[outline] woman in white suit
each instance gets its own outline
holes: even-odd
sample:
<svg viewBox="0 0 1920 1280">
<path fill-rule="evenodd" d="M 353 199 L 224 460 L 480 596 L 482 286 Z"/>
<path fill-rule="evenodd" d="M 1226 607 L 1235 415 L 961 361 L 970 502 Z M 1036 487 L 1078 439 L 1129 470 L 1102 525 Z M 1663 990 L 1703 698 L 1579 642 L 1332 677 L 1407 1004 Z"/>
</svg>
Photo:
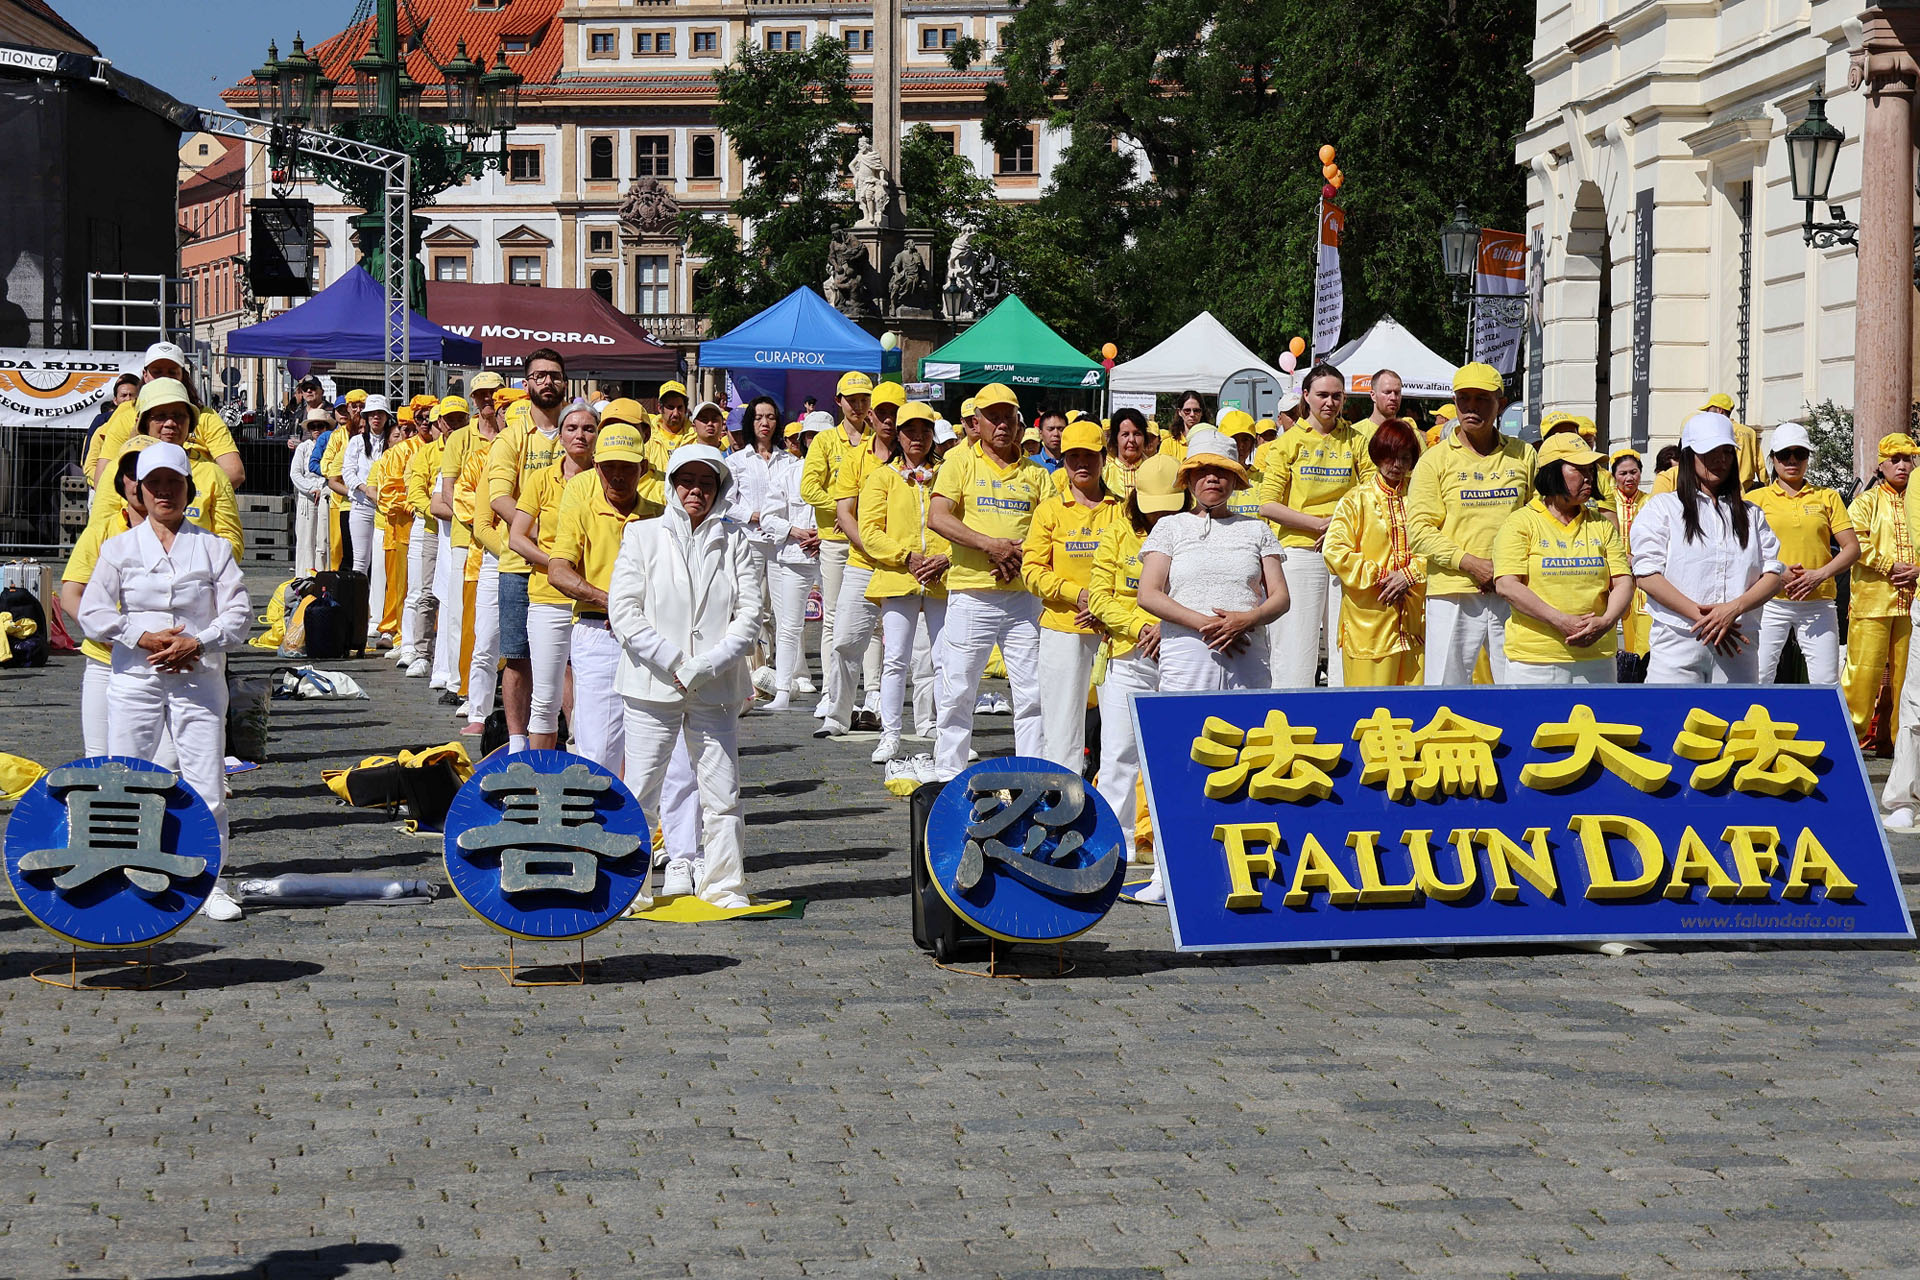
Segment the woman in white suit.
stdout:
<svg viewBox="0 0 1920 1280">
<path fill-rule="evenodd" d="M 667 883 L 686 883 L 708 904 L 735 909 L 746 906 L 743 858 L 744 815 L 738 778 L 737 719 L 751 692 L 747 658 L 763 624 L 764 588 L 758 562 L 743 531 L 727 521 L 732 477 L 721 452 L 709 445 L 685 444 L 668 457 L 665 515 L 627 526 L 608 590 L 609 625 L 624 652 L 615 685 L 625 702 L 625 781 L 647 811 L 656 813 L 674 744 L 683 734 L 697 779 L 702 813 L 701 852 L 697 861 L 675 858 L 667 864 Z"/>
</svg>

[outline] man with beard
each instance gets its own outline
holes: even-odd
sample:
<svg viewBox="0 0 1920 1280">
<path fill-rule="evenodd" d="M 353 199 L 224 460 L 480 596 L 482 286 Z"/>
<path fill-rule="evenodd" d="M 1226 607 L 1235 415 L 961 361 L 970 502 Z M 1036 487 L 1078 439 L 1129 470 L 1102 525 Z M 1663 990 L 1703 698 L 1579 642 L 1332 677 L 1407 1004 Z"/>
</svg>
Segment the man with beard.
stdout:
<svg viewBox="0 0 1920 1280">
<path fill-rule="evenodd" d="M 522 489 L 536 473 L 552 465 L 559 453 L 560 410 L 569 397 L 563 357 L 551 348 L 539 348 L 527 357 L 523 377 L 528 396 L 529 414 L 524 424 L 508 425 L 491 445 L 486 473 L 486 501 L 503 527 L 510 527 Z M 502 688 L 511 754 L 526 750 L 532 694 L 531 648 L 526 627 L 532 566 L 510 547 L 499 558 L 499 651 L 503 669 Z"/>
</svg>

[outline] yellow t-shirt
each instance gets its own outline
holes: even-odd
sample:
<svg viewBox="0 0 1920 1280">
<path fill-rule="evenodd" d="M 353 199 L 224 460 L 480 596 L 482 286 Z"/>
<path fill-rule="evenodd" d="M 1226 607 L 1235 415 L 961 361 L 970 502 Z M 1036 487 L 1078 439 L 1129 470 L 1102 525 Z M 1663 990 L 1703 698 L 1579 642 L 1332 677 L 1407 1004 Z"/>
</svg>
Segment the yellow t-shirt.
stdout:
<svg viewBox="0 0 1920 1280">
<path fill-rule="evenodd" d="M 1079 592 L 1089 588 L 1094 559 L 1102 532 L 1117 520 L 1125 520 L 1124 506 L 1109 494 L 1092 508 L 1058 495 L 1046 498 L 1035 511 L 1024 544 L 1022 576 L 1027 588 L 1042 599 L 1041 625 L 1044 629 L 1075 634 L 1093 634 L 1092 629 L 1075 625 Z"/>
<path fill-rule="evenodd" d="M 549 556 L 569 562 L 589 584 L 603 591 L 608 590 L 627 523 L 659 516 L 663 510 L 640 497 L 632 513 L 621 513 L 608 502 L 597 470 L 589 470 L 571 478 L 562 491 Z M 574 617 L 579 618 L 588 607 L 574 601 Z"/>
<path fill-rule="evenodd" d="M 1373 473 L 1374 467 L 1367 454 L 1367 438 L 1352 425 L 1341 421 L 1324 434 L 1298 423 L 1273 441 L 1263 463 L 1263 481 L 1257 497 L 1260 503 L 1278 503 L 1306 515 L 1328 519 L 1343 496 Z M 1317 535 L 1283 527 L 1278 531 L 1283 547 L 1311 548 L 1317 542 Z"/>
<path fill-rule="evenodd" d="M 1861 555 L 1851 570 L 1849 617 L 1907 617 L 1911 611 L 1914 593 L 1911 589 L 1895 589 L 1889 576 L 1896 563 L 1918 564 L 1906 500 L 1881 483 L 1858 495 L 1847 511 L 1861 546 Z"/>
<path fill-rule="evenodd" d="M 843 456 L 837 471 L 832 492 L 837 519 L 838 502 L 851 498 L 856 500 L 856 519 L 858 514 L 859 500 L 868 479 L 882 470 L 889 469 L 889 463 L 875 455 L 872 445 L 872 437 L 868 437 L 863 448 L 849 451 Z M 853 569 L 872 570 L 875 566 L 873 560 L 858 549 L 850 547 L 847 565 Z"/>
<path fill-rule="evenodd" d="M 1537 498 L 1509 516 L 1498 532 L 1493 558 L 1496 577 L 1512 575 L 1524 578 L 1529 588 L 1547 605 L 1570 614 L 1603 614 L 1613 579 L 1631 574 L 1625 547 L 1613 524 L 1582 509 L 1570 524 L 1564 524 Z M 1554 627 L 1527 616 L 1515 608 L 1506 624 L 1505 652 L 1508 660 L 1542 664 L 1575 663 L 1613 657 L 1617 648 L 1617 628 L 1610 629 L 1590 645 L 1576 649 Z"/>
<path fill-rule="evenodd" d="M 328 480 L 340 480 L 344 485 L 344 455 L 346 446 L 352 436 L 342 423 L 332 431 L 321 465 L 321 475 Z M 349 508 L 351 504 L 351 496 L 332 492 L 329 488 L 331 510 L 336 514 Z"/>
<path fill-rule="evenodd" d="M 1111 657 L 1125 657 L 1137 647 L 1142 629 L 1158 621 L 1138 606 L 1137 598 L 1141 569 L 1140 554 L 1144 538 L 1123 514 L 1101 530 L 1088 582 L 1089 608 L 1109 640 Z"/>
<path fill-rule="evenodd" d="M 196 447 L 190 455 L 191 478 L 194 491 L 191 503 L 186 510 L 186 518 L 192 523 L 227 540 L 237 562 L 244 559 L 244 532 L 233 487 L 225 472 L 202 456 Z M 124 498 L 110 485 L 96 488 L 89 514 L 89 524 L 109 524 L 125 518 Z"/>
<path fill-rule="evenodd" d="M 559 512 L 564 492 L 569 482 L 588 472 L 583 471 L 571 477 L 564 474 L 565 462 L 563 457 L 532 475 L 523 487 L 517 502 L 517 510 L 528 515 L 534 520 L 534 542 L 551 557 L 559 521 Z M 530 573 L 528 588 L 529 603 L 563 606 L 572 605 L 571 599 L 552 587 L 545 572 L 529 565 Z"/>
<path fill-rule="evenodd" d="M 463 550 L 471 545 L 471 515 L 470 506 L 466 515 L 461 515 L 457 497 L 457 486 L 473 446 L 482 440 L 475 428 L 470 424 L 451 432 L 443 441 L 439 474 L 437 478 L 454 482 L 456 489 L 454 505 L 456 516 L 450 527 L 449 537 L 450 547 Z"/>
<path fill-rule="evenodd" d="M 647 465 L 637 485 L 641 500 L 665 510 L 665 487 L 668 463 L 672 452 L 682 445 L 694 442 L 697 438 L 690 420 L 684 430 L 676 433 L 668 431 L 660 425 L 661 418 L 655 416 L 644 450 Z"/>
<path fill-rule="evenodd" d="M 430 536 L 437 536 L 438 520 L 431 514 L 430 505 L 432 497 L 437 490 L 444 443 L 440 438 L 421 442 L 408 463 L 405 478 L 408 500 L 415 516 L 424 520 L 424 532 Z"/>
<path fill-rule="evenodd" d="M 817 435 L 808 451 L 803 467 L 800 488 L 801 499 L 814 508 L 818 532 L 822 542 L 845 542 L 847 537 L 835 527 L 839 474 L 847 456 L 863 449 L 871 452 L 872 434 L 864 431 L 857 441 L 850 442 L 845 431 L 845 423 Z"/>
<path fill-rule="evenodd" d="M 62 574 L 62 582 L 88 583 L 96 567 L 103 542 L 130 529 L 125 507 L 121 504 L 116 515 L 89 523 L 77 539 Z M 83 635 L 79 650 L 87 658 L 109 666 L 112 661 L 111 648 Z"/>
<path fill-rule="evenodd" d="M 137 418 L 134 401 L 117 406 L 106 423 L 93 435 L 83 462 L 83 469 L 90 485 L 95 484 L 95 468 L 102 459 L 115 459 L 125 442 L 137 431 Z M 202 446 L 211 460 L 240 453 L 221 415 L 209 409 L 201 409 L 189 437 L 189 443 Z"/>
<path fill-rule="evenodd" d="M 1463 433 L 1457 432 L 1424 452 L 1414 469 L 1407 496 L 1409 531 L 1415 553 L 1427 559 L 1428 596 L 1478 593 L 1479 587 L 1460 567 L 1465 554 L 1491 559 L 1497 536 L 1509 515 L 1525 506 L 1531 496 L 1535 463 L 1535 449 L 1521 440 L 1500 435 L 1493 453 L 1483 456 L 1467 443 Z"/>
<path fill-rule="evenodd" d="M 534 475 L 552 465 L 561 455 L 558 429 L 549 435 L 527 421 L 503 429 L 489 448 L 486 470 L 485 492 L 487 505 L 503 498 L 517 502 Z M 531 574 L 532 566 L 509 547 L 499 558 L 499 571 L 503 574 Z M 505 524 L 501 525 L 503 546 L 505 538 Z"/>
<path fill-rule="evenodd" d="M 1760 508 L 1779 541 L 1781 562 L 1790 567 L 1798 565 L 1812 571 L 1823 567 L 1832 560 L 1831 534 L 1853 529 L 1852 521 L 1837 492 L 1829 488 L 1806 487 L 1796 494 L 1789 494 L 1777 480 L 1749 494 L 1751 500 Z M 1819 584 L 1807 599 L 1814 600 L 1836 600 L 1836 581 L 1829 579 Z M 1775 598 L 1788 599 L 1784 585 Z"/>
<path fill-rule="evenodd" d="M 917 595 L 942 598 L 946 595 L 945 577 L 925 587 L 906 569 L 908 553 L 951 556 L 950 544 L 927 527 L 926 519 L 931 497 L 931 482 L 913 483 L 903 471 L 901 461 L 873 469 L 864 482 L 858 507 L 860 535 L 875 568 L 865 596 L 874 601 Z"/>
<path fill-rule="evenodd" d="M 1377 660 L 1424 648 L 1425 561 L 1411 551 L 1404 495 L 1387 488 L 1377 474 L 1367 483 L 1348 492 L 1334 509 L 1322 548 L 1327 567 L 1342 583 L 1338 641 L 1344 656 L 1360 660 Z M 1392 572 L 1406 572 L 1418 585 L 1391 604 L 1381 604 L 1378 587 L 1383 577 Z"/>
<path fill-rule="evenodd" d="M 956 515 L 968 528 L 986 536 L 1024 543 L 1036 508 L 1053 493 L 1050 477 L 1046 470 L 1023 455 L 1004 468 L 985 453 L 956 449 L 945 459 L 935 479 L 934 494 L 953 502 Z M 1019 574 L 1007 582 L 995 578 L 987 555 L 972 548 L 955 545 L 952 550 L 953 563 L 947 575 L 948 591 L 1028 590 Z"/>
</svg>

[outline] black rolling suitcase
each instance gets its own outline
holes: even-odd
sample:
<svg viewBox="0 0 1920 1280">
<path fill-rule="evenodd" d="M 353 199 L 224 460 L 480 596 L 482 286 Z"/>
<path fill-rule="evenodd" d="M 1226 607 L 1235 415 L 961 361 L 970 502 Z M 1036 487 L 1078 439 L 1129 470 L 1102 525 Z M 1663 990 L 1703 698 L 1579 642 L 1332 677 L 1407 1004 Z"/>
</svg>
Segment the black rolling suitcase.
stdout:
<svg viewBox="0 0 1920 1280">
<path fill-rule="evenodd" d="M 350 570 L 322 571 L 315 575 L 315 583 L 321 595 L 344 611 L 346 649 L 364 657 L 369 623 L 369 602 L 370 580 L 368 575 Z"/>
<path fill-rule="evenodd" d="M 349 640 L 347 610 L 323 595 L 309 601 L 303 615 L 306 639 L 305 656 L 311 662 L 336 661 L 346 656 Z"/>
<path fill-rule="evenodd" d="M 910 858 L 912 875 L 911 904 L 913 937 L 917 946 L 931 953 L 937 962 L 948 963 L 959 958 L 963 950 L 971 954 L 983 954 L 993 940 L 965 922 L 948 904 L 931 882 L 925 838 L 931 807 L 943 789 L 943 783 L 927 783 L 916 789 L 910 797 Z"/>
</svg>

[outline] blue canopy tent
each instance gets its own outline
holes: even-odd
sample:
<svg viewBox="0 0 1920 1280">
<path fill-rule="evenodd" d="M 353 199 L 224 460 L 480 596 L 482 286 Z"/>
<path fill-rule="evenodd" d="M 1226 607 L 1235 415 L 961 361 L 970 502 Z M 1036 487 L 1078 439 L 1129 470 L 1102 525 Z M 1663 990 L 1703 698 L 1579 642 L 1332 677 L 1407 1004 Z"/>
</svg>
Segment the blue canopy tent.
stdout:
<svg viewBox="0 0 1920 1280">
<path fill-rule="evenodd" d="M 723 336 L 700 343 L 699 360 L 702 367 L 727 369 L 732 390 L 729 426 L 737 430 L 744 404 L 756 396 L 769 395 L 780 405 L 785 422 L 797 419 L 803 397 L 813 394 L 822 406 L 831 408 L 839 375 L 852 369 L 878 375 L 882 368 L 883 353 L 878 340 L 832 307 L 813 289 L 802 287 Z"/>
<path fill-rule="evenodd" d="M 289 359 L 383 362 L 386 354 L 384 288 L 357 264 L 331 285 L 302 304 L 272 319 L 232 331 L 226 340 L 229 355 Z M 410 359 L 479 368 L 482 362 L 482 344 L 443 328 L 410 311 Z"/>
</svg>

